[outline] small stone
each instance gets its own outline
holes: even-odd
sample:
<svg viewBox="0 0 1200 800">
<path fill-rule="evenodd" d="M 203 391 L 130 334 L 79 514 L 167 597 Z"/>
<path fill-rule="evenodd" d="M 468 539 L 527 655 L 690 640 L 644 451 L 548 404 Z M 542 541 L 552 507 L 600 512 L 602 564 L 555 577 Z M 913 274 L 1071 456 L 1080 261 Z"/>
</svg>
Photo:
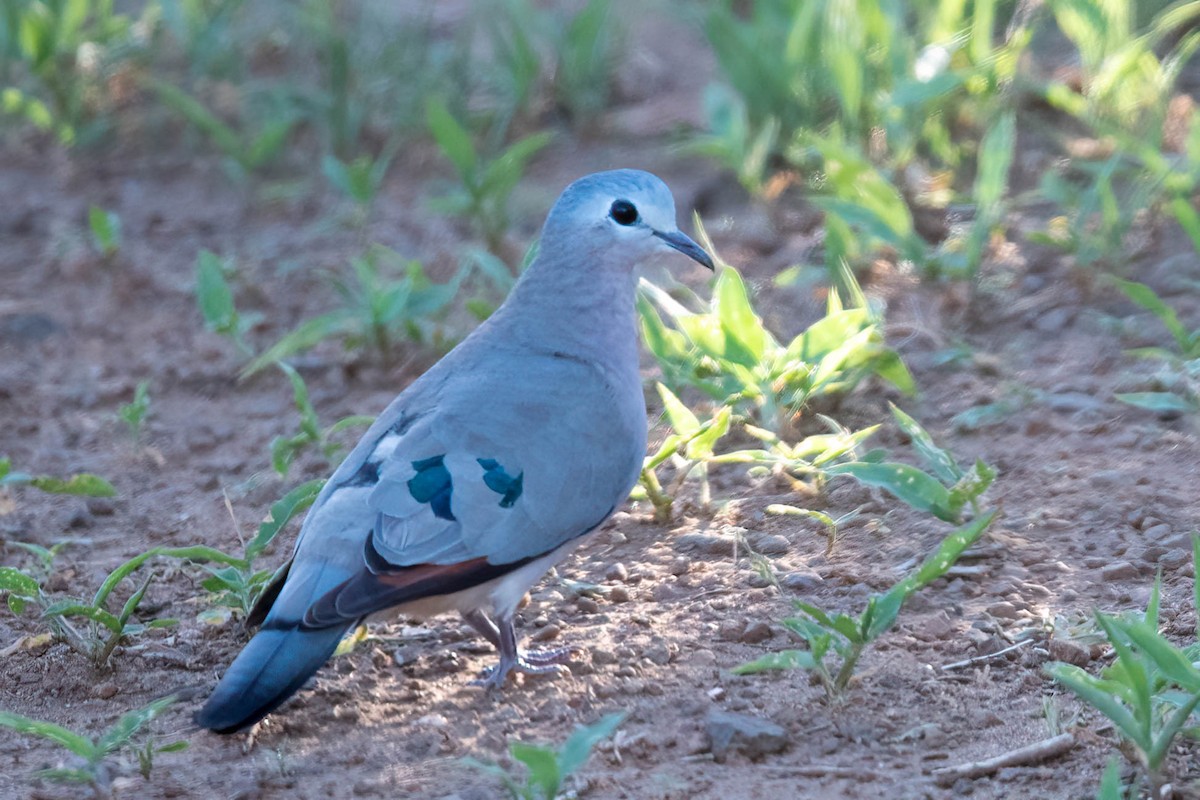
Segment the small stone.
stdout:
<svg viewBox="0 0 1200 800">
<path fill-rule="evenodd" d="M 1091 654 L 1088 650 L 1068 641 L 1057 639 L 1051 639 L 1047 644 L 1047 649 L 1052 659 L 1068 663 L 1078 667 L 1085 667 L 1091 662 Z"/>
<path fill-rule="evenodd" d="M 1106 581 L 1117 581 L 1134 579 L 1138 577 L 1140 573 L 1137 567 L 1127 561 L 1116 561 L 1102 568 L 1101 573 L 1102 579 Z"/>
<path fill-rule="evenodd" d="M 718 627 L 718 636 L 722 639 L 732 641 L 741 639 L 745 627 L 743 623 L 735 620 L 726 619 L 721 621 Z"/>
<path fill-rule="evenodd" d="M 628 571 L 624 564 L 619 561 L 608 566 L 605 572 L 605 579 L 611 581 L 615 581 L 623 583 L 628 579 Z"/>
<path fill-rule="evenodd" d="M 86 500 L 87 511 L 96 516 L 110 516 L 114 514 L 116 509 L 114 501 L 110 498 L 98 497 L 91 497 Z"/>
<path fill-rule="evenodd" d="M 106 682 L 95 686 L 93 691 L 96 696 L 102 699 L 109 699 L 115 696 L 119 691 L 118 686 L 114 683 Z"/>
<path fill-rule="evenodd" d="M 594 614 L 599 612 L 600 608 L 598 603 L 593 599 L 589 597 L 578 597 L 575 602 L 576 606 L 581 613 L 588 614 Z"/>
<path fill-rule="evenodd" d="M 1182 549 L 1173 549 L 1162 555 L 1158 562 L 1161 566 L 1169 570 L 1175 570 L 1187 564 L 1192 559 L 1192 554 Z"/>
<path fill-rule="evenodd" d="M 1148 539 L 1159 540 L 1164 540 L 1171 536 L 1172 532 L 1171 526 L 1164 523 L 1159 523 L 1143 529 L 1145 535 Z"/>
<path fill-rule="evenodd" d="M 749 623 L 741 635 L 741 640 L 746 643 L 751 644 L 756 644 L 764 641 L 772 637 L 773 632 L 767 623 L 760 621 Z"/>
<path fill-rule="evenodd" d="M 627 536 L 620 531 L 617 530 L 607 531 L 608 544 L 613 545 L 619 545 L 627 542 Z"/>
<path fill-rule="evenodd" d="M 754 543 L 754 548 L 758 553 L 766 555 L 780 555 L 785 554 L 789 551 L 791 544 L 787 537 L 775 534 L 777 535 L 766 535 L 758 538 Z"/>
<path fill-rule="evenodd" d="M 780 726 L 766 719 L 754 716 L 715 709 L 709 711 L 706 727 L 710 751 L 717 762 L 723 761 L 729 752 L 736 751 L 752 759 L 758 759 L 766 755 L 783 751 L 789 745 L 786 731 Z"/>
<path fill-rule="evenodd" d="M 612 603 L 626 603 L 630 601 L 630 595 L 628 589 L 623 586 L 615 586 L 610 591 L 608 595 L 609 599 Z"/>
<path fill-rule="evenodd" d="M 1014 620 L 1018 618 L 1017 609 L 1013 603 L 1004 601 L 990 605 L 987 609 L 988 614 L 998 619 L 1003 619 Z"/>
<path fill-rule="evenodd" d="M 644 657 L 652 663 L 661 666 L 668 664 L 672 660 L 673 654 L 669 646 L 663 639 L 648 646 L 643 653 Z"/>
<path fill-rule="evenodd" d="M 533 633 L 529 638 L 532 641 L 542 642 L 552 640 L 558 637 L 561 632 L 561 628 L 556 624 L 550 623 Z"/>
<path fill-rule="evenodd" d="M 591 651 L 591 660 L 593 664 L 606 665 L 616 663 L 617 659 L 616 655 L 612 651 L 602 648 L 593 648 Z"/>
<path fill-rule="evenodd" d="M 691 566 L 691 559 L 683 556 L 679 556 L 672 561 L 669 567 L 669 572 L 675 576 L 679 576 L 687 574 Z"/>
<path fill-rule="evenodd" d="M 783 575 L 780 581 L 782 586 L 793 591 L 804 592 L 815 590 L 824 582 L 822 577 L 815 571 L 807 568 L 801 568 Z"/>
</svg>

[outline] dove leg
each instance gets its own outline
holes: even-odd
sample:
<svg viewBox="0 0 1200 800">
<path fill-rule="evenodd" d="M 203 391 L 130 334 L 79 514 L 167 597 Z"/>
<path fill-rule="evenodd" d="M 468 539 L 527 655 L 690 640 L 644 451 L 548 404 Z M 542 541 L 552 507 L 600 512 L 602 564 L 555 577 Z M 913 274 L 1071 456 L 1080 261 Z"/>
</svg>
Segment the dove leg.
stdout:
<svg viewBox="0 0 1200 800">
<path fill-rule="evenodd" d="M 566 647 L 540 651 L 527 651 L 522 654 L 517 645 L 512 619 L 501 619 L 498 624 L 478 609 L 463 613 L 464 620 L 500 651 L 500 664 L 486 670 L 484 679 L 472 683 L 498 689 L 503 684 L 509 673 L 514 670 L 528 674 L 562 674 L 566 669 L 561 665 L 571 654 L 574 648 Z"/>
</svg>

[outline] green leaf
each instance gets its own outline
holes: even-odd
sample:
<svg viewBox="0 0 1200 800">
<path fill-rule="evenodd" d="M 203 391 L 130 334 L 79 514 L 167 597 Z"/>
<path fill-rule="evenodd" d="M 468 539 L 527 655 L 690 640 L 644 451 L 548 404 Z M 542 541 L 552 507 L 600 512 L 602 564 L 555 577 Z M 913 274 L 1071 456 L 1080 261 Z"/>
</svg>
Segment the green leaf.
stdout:
<svg viewBox="0 0 1200 800">
<path fill-rule="evenodd" d="M 700 431 L 700 421 L 691 410 L 687 408 L 671 390 L 661 383 L 656 383 L 656 388 L 663 402 L 665 414 L 672 429 L 679 434 L 685 437 L 693 436 Z"/>
<path fill-rule="evenodd" d="M 814 670 L 819 666 L 810 651 L 793 649 L 768 654 L 749 662 L 737 666 L 731 669 L 732 674 L 743 675 L 756 674 L 764 671 L 797 669 Z"/>
<path fill-rule="evenodd" d="M 530 787 L 536 787 L 540 789 L 542 797 L 549 798 L 557 797 L 561 781 L 564 776 L 560 774 L 555 754 L 548 748 L 520 742 L 511 742 L 510 747 L 511 756 L 526 766 L 529 771 L 527 782 Z"/>
<path fill-rule="evenodd" d="M 564 778 L 572 774 L 584 765 L 590 756 L 592 750 L 597 744 L 613 735 L 626 717 L 626 713 L 614 713 L 605 716 L 591 725 L 577 728 L 563 745 L 557 758 L 559 775 Z"/>
<path fill-rule="evenodd" d="M 110 257 L 118 251 L 121 241 L 121 232 L 120 219 L 116 213 L 107 211 L 94 205 L 89 208 L 88 221 L 94 244 L 103 257 Z"/>
<path fill-rule="evenodd" d="M 123 626 L 115 615 L 100 607 L 85 604 L 77 600 L 64 600 L 46 607 L 42 614 L 42 618 L 82 616 L 107 628 L 110 632 L 118 634 L 122 632 Z"/>
<path fill-rule="evenodd" d="M 1112 618 L 1111 625 L 1122 633 L 1148 657 L 1162 674 L 1192 694 L 1200 693 L 1200 671 L 1195 668 L 1185 654 L 1162 637 L 1152 626 L 1142 622 L 1125 622 Z"/>
<path fill-rule="evenodd" d="M 899 427 L 910 439 L 914 448 L 929 465 L 935 476 L 946 484 L 953 484 L 963 477 L 963 472 L 949 451 L 936 445 L 926 430 L 913 418 L 893 404 L 889 403 L 889 407 Z"/>
<path fill-rule="evenodd" d="M 145 562 L 161 553 L 161 548 L 154 548 L 130 559 L 115 569 L 110 573 L 97 591 L 93 600 L 93 605 L 97 607 L 103 607 L 109 595 L 118 584 L 126 577 L 141 567 Z"/>
<path fill-rule="evenodd" d="M 74 754 L 93 762 L 101 753 L 92 741 L 81 735 L 53 723 L 32 719 L 15 713 L 0 711 L 0 725 L 21 733 L 34 735 L 60 745 Z"/>
<path fill-rule="evenodd" d="M 1175 310 L 1162 301 L 1150 287 L 1134 281 L 1115 279 L 1119 287 L 1136 303 L 1156 316 L 1169 331 L 1184 355 L 1189 355 L 1188 350 L 1191 340 L 1190 333 L 1179 320 Z"/>
<path fill-rule="evenodd" d="M 274 538 L 293 517 L 307 509 L 316 499 L 325 484 L 325 479 L 314 479 L 293 488 L 271 506 L 268 515 L 260 525 L 256 534 L 246 546 L 246 562 L 252 562 L 266 549 Z"/>
<path fill-rule="evenodd" d="M 296 353 L 310 349 L 331 336 L 345 333 L 352 329 L 353 321 L 353 312 L 348 309 L 340 309 L 315 317 L 301 324 L 256 358 L 242 370 L 241 376 L 245 378 Z"/>
<path fill-rule="evenodd" d="M 1200 409 L 1196 402 L 1182 396 L 1168 392 L 1135 392 L 1131 393 L 1116 393 L 1113 397 L 1122 402 L 1157 413 L 1192 412 Z"/>
<path fill-rule="evenodd" d="M 211 251 L 204 249 L 198 254 L 195 273 L 197 304 L 207 327 L 214 332 L 225 334 L 236 332 L 238 327 L 238 317 L 232 290 L 226 280 L 221 259 Z"/>
<path fill-rule="evenodd" d="M 826 473 L 830 475 L 848 475 L 867 485 L 883 488 L 917 510 L 928 512 L 947 522 L 957 522 L 957 514 L 953 508 L 949 491 L 933 477 L 909 465 L 891 462 L 878 463 L 850 462 L 827 467 Z"/>
<path fill-rule="evenodd" d="M 474 145 L 468 132 L 454 117 L 440 99 L 430 97 L 426 107 L 426 119 L 427 125 L 437 144 L 444 154 L 452 163 L 465 183 L 473 183 L 478 161 Z"/>
<path fill-rule="evenodd" d="M 1121 759 L 1114 756 L 1109 759 L 1103 774 L 1096 800 L 1126 800 L 1124 788 L 1121 782 Z"/>
<path fill-rule="evenodd" d="M 726 351 L 734 360 L 746 366 L 754 367 L 764 358 L 769 344 L 775 345 L 750 303 L 744 281 L 736 269 L 726 266 L 718 276 L 714 289 L 713 310 L 719 320 L 727 340 Z"/>
<path fill-rule="evenodd" d="M 1124 736 L 1147 753 L 1153 744 L 1129 711 L 1105 688 L 1103 683 L 1077 666 L 1055 661 L 1044 668 L 1047 674 L 1105 715 L 1118 729 Z"/>
<path fill-rule="evenodd" d="M 116 723 L 104 733 L 97 744 L 101 753 L 112 753 L 126 744 L 141 729 L 175 702 L 175 696 L 171 695 L 153 702 L 141 708 L 128 712 L 120 717 Z"/>
<path fill-rule="evenodd" d="M 117 494 L 115 488 L 106 480 L 93 474 L 81 473 L 65 479 L 48 476 L 35 476 L 28 479 L 29 484 L 47 493 L 95 497 L 111 497 Z"/>
<path fill-rule="evenodd" d="M 15 568 L 5 566 L 0 568 L 0 591 L 5 591 L 23 597 L 32 599 L 38 597 L 40 590 L 40 586 L 34 578 Z"/>
</svg>

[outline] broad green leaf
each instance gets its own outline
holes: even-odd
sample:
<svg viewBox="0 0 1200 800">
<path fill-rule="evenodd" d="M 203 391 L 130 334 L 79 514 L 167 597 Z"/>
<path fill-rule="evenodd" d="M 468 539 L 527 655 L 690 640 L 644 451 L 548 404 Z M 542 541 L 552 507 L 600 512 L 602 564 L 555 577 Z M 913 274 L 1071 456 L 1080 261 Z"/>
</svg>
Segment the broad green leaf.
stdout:
<svg viewBox="0 0 1200 800">
<path fill-rule="evenodd" d="M 1196 402 L 1177 394 L 1166 392 L 1134 392 L 1132 393 L 1117 393 L 1113 396 L 1118 400 L 1134 406 L 1158 413 L 1173 412 L 1190 412 L 1198 410 L 1198 406 Z"/>
<path fill-rule="evenodd" d="M 65 479 L 49 476 L 33 476 L 28 481 L 29 485 L 48 493 L 95 497 L 111 497 L 117 494 L 115 488 L 106 480 L 93 474 L 81 473 Z"/>
<path fill-rule="evenodd" d="M 560 775 L 564 777 L 571 775 L 586 763 L 595 745 L 612 736 L 627 716 L 625 713 L 614 713 L 605 716 L 591 725 L 578 728 L 564 743 L 558 755 L 558 767 Z"/>
<path fill-rule="evenodd" d="M 237 313 L 232 290 L 225 278 L 222 262 L 217 255 L 206 249 L 201 251 L 197 259 L 195 275 L 197 303 L 202 316 L 208 328 L 219 333 L 231 333 L 237 330 Z"/>
<path fill-rule="evenodd" d="M 813 670 L 817 669 L 818 665 L 810 651 L 793 649 L 768 654 L 749 662 L 737 666 L 731 669 L 732 674 L 743 675 L 755 674 L 763 671 L 800 669 Z"/>
<path fill-rule="evenodd" d="M 541 795 L 547 798 L 557 797 L 559 787 L 564 776 L 560 774 L 555 754 L 551 749 L 522 742 L 512 742 L 509 749 L 512 757 L 526 766 L 529 771 L 527 782 L 531 787 L 541 788 Z"/>
<path fill-rule="evenodd" d="M 85 604 L 75 600 L 65 600 L 53 604 L 43 609 L 42 618 L 81 616 L 102 625 L 111 632 L 117 634 L 122 633 L 123 625 L 116 616 L 102 608 Z"/>
<path fill-rule="evenodd" d="M 695 415 L 671 390 L 661 383 L 656 383 L 656 388 L 664 405 L 664 412 L 673 430 L 685 437 L 693 436 L 699 432 L 701 423 Z"/>
<path fill-rule="evenodd" d="M 1128 710 L 1104 688 L 1098 680 L 1079 667 L 1061 662 L 1054 662 L 1044 668 L 1046 673 L 1105 715 L 1118 729 L 1124 736 L 1147 753 L 1153 744 L 1142 727 Z"/>
<path fill-rule="evenodd" d="M 917 510 L 928 512 L 947 522 L 957 522 L 957 516 L 952 507 L 949 491 L 933 477 L 909 465 L 891 462 L 878 463 L 850 462 L 827 467 L 826 473 L 830 475 L 848 475 L 867 485 L 883 488 Z"/>
<path fill-rule="evenodd" d="M 949 452 L 935 444 L 932 438 L 917 421 L 893 404 L 889 403 L 889 407 L 899 427 L 910 439 L 914 448 L 929 465 L 934 474 L 945 484 L 952 485 L 963 477 L 963 472 Z"/>
<path fill-rule="evenodd" d="M 259 356 L 243 369 L 240 377 L 245 378 L 272 364 L 280 361 L 302 351 L 310 349 L 331 336 L 343 334 L 350 330 L 353 323 L 353 312 L 348 309 L 338 309 L 306 321 L 290 332 Z"/>
<path fill-rule="evenodd" d="M 1133 715 L 1143 727 L 1148 737 L 1154 711 L 1150 678 L 1142 661 L 1133 650 L 1129 642 L 1117 627 L 1116 620 L 1100 612 L 1096 612 L 1096 620 L 1105 633 L 1117 656 L 1117 664 L 1123 672 L 1123 682 L 1129 687 Z"/>
<path fill-rule="evenodd" d="M 295 515 L 304 511 L 315 501 L 325 483 L 325 479 L 314 479 L 295 487 L 272 505 L 267 516 L 261 524 L 255 536 L 246 546 L 246 561 L 251 562 L 261 554 L 280 531 Z"/>
<path fill-rule="evenodd" d="M 730 408 L 726 406 L 721 408 L 713 418 L 707 422 L 687 444 L 686 453 L 687 457 L 692 460 L 701 461 L 711 458 L 717 442 L 728 433 L 730 427 L 731 413 Z"/>
<path fill-rule="evenodd" d="M 464 182 L 473 184 L 478 161 L 474 145 L 468 132 L 454 117 L 443 102 L 436 98 L 430 98 L 426 106 L 426 117 L 427 125 L 438 146 L 455 167 Z"/>
<path fill-rule="evenodd" d="M 104 733 L 97 743 L 98 749 L 103 753 L 112 753 L 127 743 L 141 729 L 175 702 L 175 696 L 171 695 L 153 702 L 141 708 L 128 712 L 120 717 L 116 723 Z"/>
<path fill-rule="evenodd" d="M 736 353 L 740 350 L 738 362 L 753 368 L 765 357 L 769 345 L 775 344 L 764 328 L 761 320 L 751 306 L 744 281 L 738 271 L 728 266 L 721 270 L 714 287 L 713 309 L 727 337 L 733 339 L 739 347 L 727 346 L 727 352 Z"/>
<path fill-rule="evenodd" d="M 1118 285 L 1130 299 L 1155 315 L 1169 331 L 1184 354 L 1191 340 L 1190 334 L 1180 321 L 1174 309 L 1161 300 L 1153 290 L 1144 284 L 1128 280 L 1116 279 Z"/>
<path fill-rule="evenodd" d="M 1182 651 L 1172 645 L 1151 626 L 1143 622 L 1125 622 L 1112 618 L 1111 625 L 1120 631 L 1149 658 L 1166 677 L 1193 694 L 1200 693 L 1200 670 L 1196 669 Z"/>
<path fill-rule="evenodd" d="M 81 735 L 53 723 L 32 719 L 15 713 L 0 711 L 0 725 L 21 733 L 34 735 L 60 745 L 74 754 L 90 761 L 94 761 L 100 753 L 92 741 Z"/>
<path fill-rule="evenodd" d="M 30 576 L 15 568 L 5 566 L 0 568 L 0 591 L 5 591 L 22 597 L 35 598 L 39 595 L 40 587 L 37 581 Z"/>
</svg>

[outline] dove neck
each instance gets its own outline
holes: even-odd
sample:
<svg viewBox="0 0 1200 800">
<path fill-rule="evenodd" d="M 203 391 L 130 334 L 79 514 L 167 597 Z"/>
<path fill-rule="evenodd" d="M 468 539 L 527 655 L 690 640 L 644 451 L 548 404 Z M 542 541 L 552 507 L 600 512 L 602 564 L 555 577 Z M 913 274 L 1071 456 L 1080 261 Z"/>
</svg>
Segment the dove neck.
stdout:
<svg viewBox="0 0 1200 800">
<path fill-rule="evenodd" d="M 564 258 L 549 259 L 537 258 L 519 279 L 509 298 L 497 315 L 512 318 L 511 330 L 514 336 L 530 338 L 525 344 L 535 349 L 550 348 L 558 352 L 603 364 L 637 365 L 638 361 L 637 326 L 635 306 L 636 279 L 630 269 L 596 262 L 581 252 Z M 566 270 L 560 265 L 565 262 L 573 266 Z"/>
</svg>

